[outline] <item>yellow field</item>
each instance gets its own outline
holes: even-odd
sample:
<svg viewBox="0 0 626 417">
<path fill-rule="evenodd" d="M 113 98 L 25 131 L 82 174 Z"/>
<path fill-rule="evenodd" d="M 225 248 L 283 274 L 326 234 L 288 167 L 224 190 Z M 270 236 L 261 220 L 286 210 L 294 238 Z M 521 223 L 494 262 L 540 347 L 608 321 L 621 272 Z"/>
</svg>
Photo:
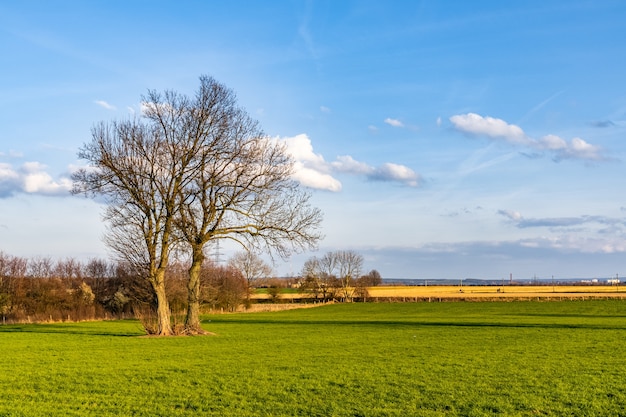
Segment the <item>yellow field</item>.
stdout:
<svg viewBox="0 0 626 417">
<path fill-rule="evenodd" d="M 539 286 L 505 286 L 380 286 L 368 288 L 369 298 L 388 299 L 400 299 L 399 301 L 451 299 L 545 299 L 598 298 L 626 298 L 626 288 L 618 286 L 553 286 L 549 285 Z M 312 298 L 309 294 L 291 293 L 293 294 L 282 294 L 280 299 L 289 300 Z M 266 299 L 270 297 L 266 294 L 254 294 L 253 299 Z"/>
<path fill-rule="evenodd" d="M 370 296 L 386 298 L 393 297 L 416 297 L 420 298 L 429 297 L 456 298 L 520 298 L 589 297 L 593 296 L 626 298 L 626 288 L 621 289 L 617 286 L 508 286 L 503 286 L 387 286 L 373 287 L 368 289 Z"/>
</svg>

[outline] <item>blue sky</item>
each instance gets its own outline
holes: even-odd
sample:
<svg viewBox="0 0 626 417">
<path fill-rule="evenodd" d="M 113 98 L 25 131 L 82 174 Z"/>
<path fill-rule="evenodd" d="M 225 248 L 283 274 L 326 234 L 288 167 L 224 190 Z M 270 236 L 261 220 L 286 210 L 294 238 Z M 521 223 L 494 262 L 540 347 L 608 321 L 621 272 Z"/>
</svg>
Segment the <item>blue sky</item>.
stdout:
<svg viewBox="0 0 626 417">
<path fill-rule="evenodd" d="M 0 3 L 0 52 L 3 56 L 0 89 L 0 252 L 27 257 L 106 257 L 101 216 L 103 209 L 97 202 L 69 195 L 70 173 L 84 162 L 77 159 L 78 148 L 90 139 L 90 129 L 96 122 L 123 119 L 140 112 L 141 95 L 152 89 L 194 94 L 200 74 L 210 75 L 236 91 L 240 103 L 259 122 L 267 134 L 285 141 L 297 162 L 296 179 L 313 193 L 313 203 L 324 211 L 324 238 L 317 253 L 304 253 L 275 266 L 280 275 L 299 271 L 306 258 L 341 248 L 363 253 L 366 269 L 378 269 L 385 278 L 473 278 L 586 277 L 604 277 L 626 274 L 626 198 L 623 194 L 626 121 L 626 25 L 626 3 L 619 1 L 448 1 L 228 1 L 28 1 Z M 226 258 L 232 249 L 226 245 L 222 249 Z"/>
</svg>

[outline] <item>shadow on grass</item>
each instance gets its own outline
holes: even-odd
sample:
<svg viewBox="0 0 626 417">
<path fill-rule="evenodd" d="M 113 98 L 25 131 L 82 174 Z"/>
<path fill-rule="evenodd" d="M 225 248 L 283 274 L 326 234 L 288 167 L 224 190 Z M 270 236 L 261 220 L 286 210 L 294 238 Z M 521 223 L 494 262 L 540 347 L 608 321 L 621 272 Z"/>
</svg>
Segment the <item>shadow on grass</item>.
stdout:
<svg viewBox="0 0 626 417">
<path fill-rule="evenodd" d="M 590 319 L 622 319 L 626 318 L 626 314 L 617 314 L 613 315 L 605 314 L 587 314 L 565 313 L 518 313 L 520 314 L 512 313 L 507 313 L 508 316 L 525 317 L 542 317 L 565 318 Z"/>
<path fill-rule="evenodd" d="M 129 329 L 124 331 L 115 328 L 105 329 L 99 328 L 98 324 L 102 324 L 104 322 L 93 322 L 92 325 L 81 323 L 65 323 L 43 324 L 12 324 L 0 326 L 0 334 L 5 333 L 23 333 L 54 334 L 84 335 L 93 336 L 120 337 L 134 337 L 141 336 L 145 334 L 142 330 L 140 324 L 137 324 L 137 330 L 135 331 Z M 112 327 L 122 323 L 127 326 L 130 324 L 120 321 L 106 322 Z"/>
<path fill-rule="evenodd" d="M 501 322 L 471 321 L 427 321 L 413 320 L 409 321 L 397 320 L 307 320 L 257 319 L 230 319 L 222 320 L 213 318 L 202 322 L 209 325 L 213 323 L 226 324 L 232 323 L 239 324 L 280 325 L 315 326 L 348 326 L 352 327 L 371 326 L 398 327 L 448 327 L 469 328 L 473 327 L 482 328 L 529 328 L 552 329 L 586 329 L 609 330 L 626 330 L 626 322 L 619 325 L 598 324 L 584 323 L 529 323 L 517 322 L 513 323 Z"/>
</svg>

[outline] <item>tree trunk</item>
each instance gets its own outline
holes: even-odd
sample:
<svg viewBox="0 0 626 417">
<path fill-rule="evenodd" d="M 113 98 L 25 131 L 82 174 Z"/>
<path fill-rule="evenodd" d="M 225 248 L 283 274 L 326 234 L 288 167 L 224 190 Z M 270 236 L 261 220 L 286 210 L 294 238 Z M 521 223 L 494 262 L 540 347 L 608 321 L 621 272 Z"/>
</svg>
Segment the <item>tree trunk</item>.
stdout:
<svg viewBox="0 0 626 417">
<path fill-rule="evenodd" d="M 202 334 L 206 333 L 201 327 L 199 314 L 200 308 L 200 273 L 204 260 L 204 256 L 201 244 L 199 248 L 193 247 L 192 263 L 188 271 L 188 280 L 187 284 L 188 294 L 188 305 L 185 323 L 185 331 L 189 334 Z"/>
<path fill-rule="evenodd" d="M 157 324 L 156 335 L 161 336 L 167 336 L 172 335 L 172 330 L 170 318 L 171 313 L 165 289 L 165 277 L 164 271 L 158 271 L 152 282 L 152 284 L 157 300 Z"/>
</svg>

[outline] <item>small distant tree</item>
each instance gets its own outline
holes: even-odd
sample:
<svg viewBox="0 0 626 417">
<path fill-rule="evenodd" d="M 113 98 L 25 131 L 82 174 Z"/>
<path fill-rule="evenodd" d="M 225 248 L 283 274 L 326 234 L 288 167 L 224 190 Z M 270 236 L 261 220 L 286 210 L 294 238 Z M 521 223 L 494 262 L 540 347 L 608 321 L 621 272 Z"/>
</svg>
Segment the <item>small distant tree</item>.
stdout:
<svg viewBox="0 0 626 417">
<path fill-rule="evenodd" d="M 366 285 L 366 281 L 363 280 L 363 276 L 355 281 L 354 292 L 354 297 L 359 298 L 364 302 L 366 301 L 369 296 L 368 285 Z"/>
<path fill-rule="evenodd" d="M 362 276 L 355 281 L 354 290 L 354 296 L 360 298 L 365 302 L 369 296 L 368 287 L 379 286 L 382 282 L 382 278 L 380 274 L 377 270 L 372 270 L 367 274 Z"/>
<path fill-rule="evenodd" d="M 351 301 L 354 294 L 354 288 L 356 279 L 360 276 L 363 263 L 363 256 L 353 251 L 338 251 L 333 253 L 337 259 L 336 263 L 338 271 L 338 277 L 340 280 L 343 294 L 345 301 Z"/>
<path fill-rule="evenodd" d="M 334 299 L 337 295 L 338 291 L 340 287 L 340 283 L 336 276 L 332 274 L 333 268 L 333 261 L 331 257 L 325 255 L 323 258 L 312 257 L 305 262 L 301 273 L 303 280 L 300 287 L 300 292 L 312 293 L 316 300 L 320 299 L 325 301 Z"/>
<path fill-rule="evenodd" d="M 338 292 L 345 301 L 352 300 L 354 293 L 354 289 L 361 272 L 363 261 L 363 257 L 359 254 L 353 251 L 340 251 L 327 252 L 322 258 L 313 257 L 305 262 L 302 272 L 303 282 L 301 287 L 303 291 L 314 293 L 316 298 L 321 294 L 324 299 L 327 299 L 331 293 L 334 298 Z"/>
<path fill-rule="evenodd" d="M 367 274 L 360 277 L 361 284 L 364 286 L 377 286 L 382 284 L 382 279 L 381 275 L 376 269 L 372 270 Z"/>
<path fill-rule="evenodd" d="M 268 294 L 272 303 L 278 303 L 281 296 L 282 290 L 283 287 L 275 283 L 272 283 L 268 288 Z"/>
<path fill-rule="evenodd" d="M 272 267 L 265 262 L 262 258 L 253 252 L 249 251 L 239 251 L 229 260 L 229 265 L 239 270 L 246 280 L 249 288 L 253 288 L 259 280 L 270 277 L 272 274 Z"/>
</svg>

